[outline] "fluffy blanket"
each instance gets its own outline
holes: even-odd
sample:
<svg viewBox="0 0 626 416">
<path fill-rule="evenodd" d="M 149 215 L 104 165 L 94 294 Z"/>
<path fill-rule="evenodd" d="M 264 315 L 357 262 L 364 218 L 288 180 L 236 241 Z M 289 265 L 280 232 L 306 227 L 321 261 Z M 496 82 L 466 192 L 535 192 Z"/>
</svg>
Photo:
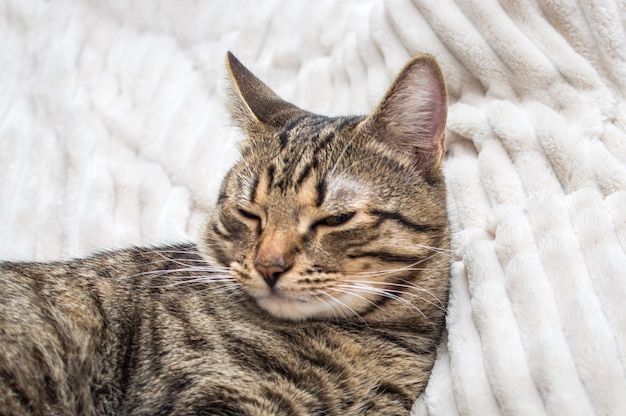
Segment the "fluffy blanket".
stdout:
<svg viewBox="0 0 626 416">
<path fill-rule="evenodd" d="M 283 97 L 307 109 L 326 114 L 364 113 L 371 109 L 402 64 L 413 54 L 428 52 L 438 57 L 448 82 L 450 101 L 446 169 L 449 192 L 449 214 L 455 232 L 451 297 L 445 338 L 429 385 L 414 407 L 413 414 L 626 415 L 626 136 L 626 3 L 619 0 L 374 0 L 268 1 L 122 0 L 6 0 L 0 7 L 0 259 L 55 259 L 81 255 L 100 249 L 195 239 L 203 215 L 213 202 L 221 177 L 236 155 L 237 134 L 225 110 L 224 52 L 231 50 Z"/>
</svg>

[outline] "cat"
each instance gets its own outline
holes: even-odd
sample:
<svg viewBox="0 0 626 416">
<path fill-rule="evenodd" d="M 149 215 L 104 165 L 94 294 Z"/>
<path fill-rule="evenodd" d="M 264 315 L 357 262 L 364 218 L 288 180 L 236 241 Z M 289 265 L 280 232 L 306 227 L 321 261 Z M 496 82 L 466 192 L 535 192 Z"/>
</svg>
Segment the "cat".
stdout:
<svg viewBox="0 0 626 416">
<path fill-rule="evenodd" d="M 369 116 L 328 117 L 312 114 L 282 100 L 228 52 L 226 63 L 232 86 L 233 115 L 245 135 L 239 160 L 227 174 L 197 245 L 191 244 L 106 252 L 82 259 L 51 263 L 0 262 L 0 412 L 5 415 L 84 414 L 111 415 L 408 415 L 413 403 L 426 386 L 444 326 L 449 284 L 449 231 L 442 164 L 448 98 L 442 73 L 434 57 L 422 54 L 410 60 L 395 79 L 380 103 Z"/>
</svg>

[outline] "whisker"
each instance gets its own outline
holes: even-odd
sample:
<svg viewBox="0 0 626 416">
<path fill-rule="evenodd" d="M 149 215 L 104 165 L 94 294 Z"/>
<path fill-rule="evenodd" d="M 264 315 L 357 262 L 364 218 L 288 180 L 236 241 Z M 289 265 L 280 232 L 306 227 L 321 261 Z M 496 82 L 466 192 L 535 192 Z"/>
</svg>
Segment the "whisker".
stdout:
<svg viewBox="0 0 626 416">
<path fill-rule="evenodd" d="M 198 264 L 207 266 L 208 267 L 220 268 L 224 268 L 225 266 L 209 262 L 204 259 L 200 258 L 174 258 L 166 256 L 163 252 L 153 252 L 167 262 L 181 265 L 186 266 L 194 265 L 194 266 Z M 153 264 L 157 264 L 157 261 L 154 261 Z"/>
<path fill-rule="evenodd" d="M 436 253 L 424 258 L 407 265 L 395 268 L 379 270 L 369 271 L 362 271 L 352 272 L 352 273 L 364 276 L 369 276 L 373 277 L 386 275 L 406 271 L 413 271 L 436 270 L 446 270 L 443 268 L 420 268 L 414 267 L 432 258 L 438 254 Z"/>
<path fill-rule="evenodd" d="M 168 257 L 164 255 L 165 251 L 153 251 L 153 252 L 169 262 L 170 262 L 184 266 L 189 266 L 189 264 L 184 262 L 189 261 L 199 263 L 203 263 L 210 267 L 217 267 L 213 265 L 212 265 L 201 259 L 186 259 L 188 258 L 180 259 L 175 259 Z"/>
<path fill-rule="evenodd" d="M 358 293 L 348 290 L 343 290 L 346 289 L 351 289 L 355 288 L 353 286 L 345 285 L 335 285 L 337 286 L 329 287 L 328 289 L 336 291 L 343 294 L 346 294 L 357 297 L 362 299 L 368 303 L 373 306 L 377 306 L 375 303 L 366 297 Z M 350 310 L 354 311 L 351 307 Z"/>
<path fill-rule="evenodd" d="M 392 293 L 403 294 L 408 295 L 432 305 L 441 310 L 445 310 L 445 306 L 441 299 L 429 290 L 407 281 L 403 280 L 404 283 L 383 282 L 367 281 L 351 281 L 351 283 L 357 283 L 359 288 L 362 285 L 368 286 L 375 285 L 379 285 L 390 286 L 399 289 L 388 289 L 371 287 L 373 288 L 371 289 L 384 291 Z M 433 302 L 415 293 L 410 293 L 411 290 L 419 291 L 428 295 L 435 301 Z"/>
<path fill-rule="evenodd" d="M 339 311 L 334 305 L 329 305 L 332 311 L 336 318 L 340 318 L 337 313 L 341 312 L 343 319 L 348 320 L 352 320 L 356 315 L 364 324 L 368 324 L 363 317 L 355 310 L 339 299 L 323 291 L 320 290 L 316 292 L 323 295 L 330 301 L 325 301 L 319 297 L 318 299 L 322 301 L 328 305 L 332 302 L 338 304 L 340 307 Z M 346 310 L 351 311 L 353 315 L 347 315 Z"/>
<path fill-rule="evenodd" d="M 351 289 L 346 291 L 346 293 L 351 293 L 351 290 L 357 290 L 377 295 L 386 297 L 397 301 L 403 304 L 411 309 L 413 309 L 420 313 L 425 320 L 430 321 L 428 317 L 423 313 L 420 308 L 415 305 L 407 300 L 389 291 L 382 289 L 375 288 L 364 285 L 338 285 L 346 289 Z"/>
<path fill-rule="evenodd" d="M 229 270 L 223 269 L 217 269 L 209 267 L 204 268 L 194 267 L 186 267 L 184 268 L 159 270 L 147 271 L 127 276 L 129 278 L 133 278 L 145 276 L 150 277 L 169 277 L 166 275 L 176 275 L 173 277 L 184 277 L 184 273 L 192 274 L 193 273 L 209 273 L 213 272 L 218 273 L 223 273 Z"/>
<path fill-rule="evenodd" d="M 391 269 L 387 269 L 371 271 L 364 271 L 350 272 L 350 273 L 361 276 L 368 277 L 380 277 L 407 271 L 442 271 L 448 269 L 444 267 L 440 268 L 428 268 L 406 267 Z"/>
<path fill-rule="evenodd" d="M 184 255 L 191 254 L 198 255 L 197 251 L 196 250 L 193 246 L 191 246 L 187 249 L 176 249 L 168 247 L 160 248 L 154 248 L 151 250 L 154 254 L 155 253 L 181 254 Z"/>
<path fill-rule="evenodd" d="M 419 244 L 415 244 L 416 247 L 418 247 L 432 251 L 433 251 L 439 254 L 443 254 L 451 256 L 455 254 L 457 250 L 453 249 L 446 249 L 448 248 L 430 246 Z"/>
<path fill-rule="evenodd" d="M 213 293 L 235 292 L 241 288 L 240 286 L 232 276 L 226 275 L 205 275 L 203 276 L 178 276 L 182 278 L 177 281 L 175 280 L 163 281 L 159 284 L 146 284 L 145 287 L 156 289 L 164 289 L 178 287 L 176 286 L 191 287 L 202 286 L 203 288 L 199 290 L 196 290 L 192 293 L 197 294 L 209 290 Z M 183 292 L 181 295 L 186 296 Z"/>
<path fill-rule="evenodd" d="M 207 279 L 207 276 L 197 276 L 192 278 L 184 278 L 177 281 L 172 280 L 161 285 L 158 287 L 172 287 L 181 285 L 192 286 L 200 284 L 221 283 L 230 283 L 235 282 L 233 278 L 226 277 L 214 278 L 212 277 Z"/>
<path fill-rule="evenodd" d="M 172 259 L 174 258 L 165 257 L 166 260 L 169 261 L 182 264 L 205 264 L 207 265 L 219 267 L 217 265 L 209 263 L 203 259 L 180 258 Z"/>
</svg>

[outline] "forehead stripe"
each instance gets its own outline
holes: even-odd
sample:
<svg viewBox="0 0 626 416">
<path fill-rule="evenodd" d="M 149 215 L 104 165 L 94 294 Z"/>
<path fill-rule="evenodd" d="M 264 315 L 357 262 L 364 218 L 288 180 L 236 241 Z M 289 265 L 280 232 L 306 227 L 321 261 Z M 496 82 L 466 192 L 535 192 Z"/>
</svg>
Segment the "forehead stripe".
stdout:
<svg viewBox="0 0 626 416">
<path fill-rule="evenodd" d="M 273 185 L 274 181 L 275 170 L 275 166 L 274 165 L 270 165 L 267 170 L 268 180 L 268 194 L 269 192 L 269 191 Z"/>
<path fill-rule="evenodd" d="M 320 207 L 324 201 L 324 200 L 326 196 L 326 184 L 324 180 L 325 179 L 320 179 L 316 187 L 317 193 L 316 202 L 315 202 L 317 207 Z"/>
<path fill-rule="evenodd" d="M 309 163 L 303 168 L 301 173 L 296 181 L 296 186 L 300 187 L 304 181 L 309 175 L 310 174 L 313 167 L 313 163 Z"/>
<path fill-rule="evenodd" d="M 279 135 L 280 149 L 283 150 L 287 144 L 290 136 L 293 130 L 301 123 L 302 119 L 307 117 L 307 114 L 299 115 L 286 125 L 284 129 Z"/>
</svg>

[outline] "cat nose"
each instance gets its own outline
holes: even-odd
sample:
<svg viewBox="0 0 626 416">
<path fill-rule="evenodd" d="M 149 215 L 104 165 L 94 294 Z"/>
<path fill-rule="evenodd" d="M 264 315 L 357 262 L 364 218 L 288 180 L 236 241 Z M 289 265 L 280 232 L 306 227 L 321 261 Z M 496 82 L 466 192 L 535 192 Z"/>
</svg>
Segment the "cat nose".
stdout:
<svg viewBox="0 0 626 416">
<path fill-rule="evenodd" d="M 256 270 L 260 273 L 267 284 L 271 288 L 273 288 L 280 276 L 286 269 L 285 263 L 281 260 L 273 262 L 270 264 L 264 264 L 259 262 L 255 262 L 255 266 Z"/>
<path fill-rule="evenodd" d="M 289 238 L 283 234 L 276 232 L 272 232 L 269 236 L 265 238 L 260 242 L 258 250 L 254 259 L 254 267 L 262 276 L 269 288 L 273 288 L 276 284 L 281 275 L 291 267 L 293 259 L 292 250 L 289 250 L 288 242 Z"/>
</svg>

